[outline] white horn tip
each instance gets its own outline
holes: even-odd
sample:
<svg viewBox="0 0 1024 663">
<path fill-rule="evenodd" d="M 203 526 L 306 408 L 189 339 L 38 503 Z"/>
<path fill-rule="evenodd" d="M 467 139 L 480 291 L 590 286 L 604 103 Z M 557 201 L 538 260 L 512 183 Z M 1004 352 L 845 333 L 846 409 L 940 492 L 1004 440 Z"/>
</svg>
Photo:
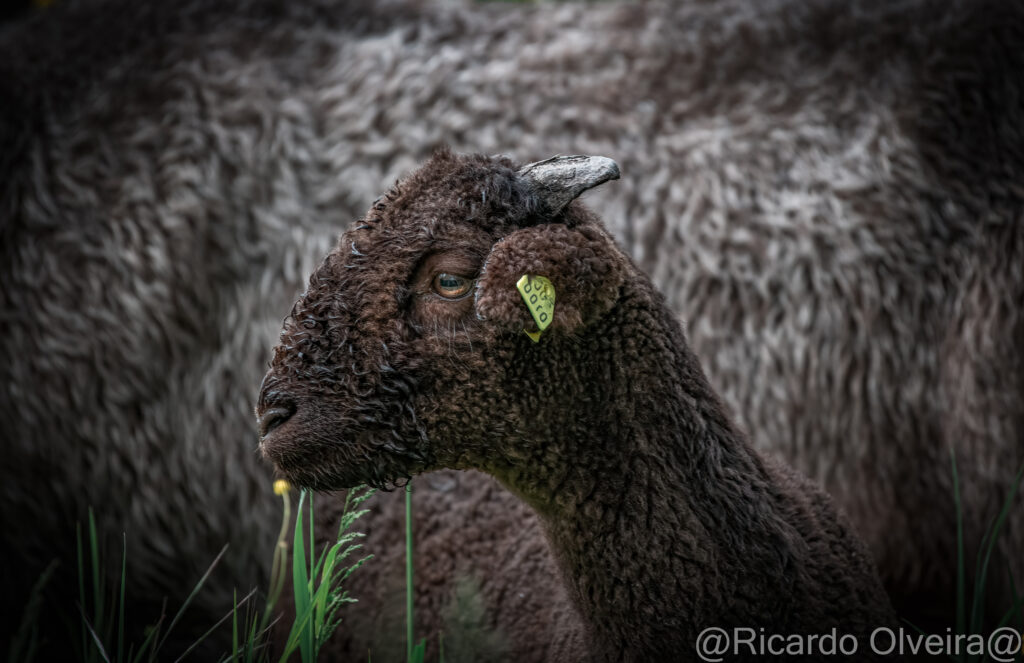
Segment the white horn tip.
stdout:
<svg viewBox="0 0 1024 663">
<path fill-rule="evenodd" d="M 616 162 L 610 158 L 599 156 L 573 155 L 571 156 L 557 156 L 524 166 L 517 172 L 521 176 L 530 181 L 536 193 L 545 200 L 551 213 L 555 214 L 584 192 L 603 183 L 620 177 L 620 171 Z"/>
</svg>

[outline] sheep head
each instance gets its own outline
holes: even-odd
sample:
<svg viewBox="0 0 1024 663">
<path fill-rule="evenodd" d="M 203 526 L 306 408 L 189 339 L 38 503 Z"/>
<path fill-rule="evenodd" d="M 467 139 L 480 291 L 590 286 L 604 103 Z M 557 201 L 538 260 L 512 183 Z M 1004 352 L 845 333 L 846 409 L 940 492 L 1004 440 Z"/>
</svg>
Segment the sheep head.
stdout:
<svg viewBox="0 0 1024 663">
<path fill-rule="evenodd" d="M 374 203 L 367 215 L 342 235 L 336 247 L 324 260 L 287 317 L 257 404 L 262 451 L 292 483 L 318 489 L 338 489 L 365 483 L 380 487 L 396 485 L 414 474 L 444 467 L 485 469 L 497 474 L 529 454 L 523 434 L 534 416 L 528 367 L 563 345 L 579 345 L 591 326 L 615 305 L 629 261 L 614 244 L 595 216 L 574 199 L 587 189 L 619 176 L 614 161 L 598 157 L 559 157 L 520 168 L 508 159 L 456 154 L 443 149 Z M 516 283 L 525 275 L 549 278 L 557 297 L 552 320 L 537 344 L 522 332 L 537 329 Z"/>
</svg>

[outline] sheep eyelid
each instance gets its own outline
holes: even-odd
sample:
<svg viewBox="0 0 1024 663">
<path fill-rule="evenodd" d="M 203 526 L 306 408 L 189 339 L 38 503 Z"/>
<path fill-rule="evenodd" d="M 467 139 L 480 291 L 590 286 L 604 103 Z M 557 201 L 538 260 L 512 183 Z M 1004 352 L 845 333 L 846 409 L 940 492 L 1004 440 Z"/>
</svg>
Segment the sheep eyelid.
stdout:
<svg viewBox="0 0 1024 663">
<path fill-rule="evenodd" d="M 466 279 L 469 283 L 466 292 L 455 297 L 447 297 L 433 290 L 430 291 L 429 295 L 437 299 L 447 302 L 455 302 L 460 301 L 468 297 L 475 292 L 476 279 Z"/>
<path fill-rule="evenodd" d="M 439 270 L 433 274 L 429 282 L 430 292 L 437 297 L 445 301 L 458 301 L 464 298 L 474 291 L 476 282 L 476 277 L 464 276 L 452 271 Z M 442 293 L 439 279 L 443 276 L 453 277 L 463 282 L 465 288 L 464 292 L 455 296 L 448 296 Z"/>
</svg>

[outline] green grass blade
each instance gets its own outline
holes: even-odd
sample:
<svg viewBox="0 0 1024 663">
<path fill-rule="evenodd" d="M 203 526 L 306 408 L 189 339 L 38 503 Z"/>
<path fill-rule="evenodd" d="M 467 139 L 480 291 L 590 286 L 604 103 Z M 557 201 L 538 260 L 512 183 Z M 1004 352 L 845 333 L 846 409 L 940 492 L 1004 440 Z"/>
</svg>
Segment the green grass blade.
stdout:
<svg viewBox="0 0 1024 663">
<path fill-rule="evenodd" d="M 160 637 L 166 617 L 167 603 L 167 599 L 165 596 L 161 602 L 161 609 L 160 616 L 155 624 L 151 627 L 143 646 L 140 650 L 140 654 L 144 652 L 148 653 L 147 659 L 152 663 L 156 663 L 159 647 Z"/>
<path fill-rule="evenodd" d="M 231 661 L 237 661 L 240 659 L 239 650 L 239 645 L 238 612 L 237 588 L 233 592 L 232 628 L 232 654 Z"/>
<path fill-rule="evenodd" d="M 197 639 L 189 645 L 189 646 L 174 662 L 179 663 L 183 660 L 193 651 L 227 620 L 235 614 L 235 609 L 227 613 Z M 243 599 L 242 603 L 245 604 L 255 594 L 256 590 L 254 589 Z M 170 632 L 170 626 L 167 631 Z"/>
<path fill-rule="evenodd" d="M 316 563 L 314 527 L 314 511 L 313 504 L 314 496 L 312 492 L 308 493 L 309 528 L 309 540 L 310 562 L 309 577 L 311 583 L 316 576 Z"/>
<path fill-rule="evenodd" d="M 1011 591 L 1012 600 L 1010 608 L 1006 611 L 1001 619 L 997 624 L 994 630 L 997 630 L 1005 626 L 1015 619 L 1018 618 L 1024 608 L 1024 596 L 1019 595 L 1011 580 Z"/>
<path fill-rule="evenodd" d="M 148 654 L 149 660 L 154 660 L 154 657 L 152 649 L 157 637 L 159 634 L 159 629 L 153 628 L 147 635 L 134 658 L 131 659 L 132 663 L 141 663 Z"/>
<path fill-rule="evenodd" d="M 117 644 L 117 659 L 118 663 L 122 663 L 124 659 L 125 617 L 126 572 L 126 561 L 127 551 L 126 534 L 122 533 L 122 563 L 119 588 L 118 619 Z"/>
<path fill-rule="evenodd" d="M 267 647 L 268 640 L 271 630 L 279 620 L 279 618 L 274 620 L 268 624 L 263 624 L 262 619 L 257 619 L 258 612 L 254 607 L 249 622 L 250 626 L 246 635 L 244 661 L 247 663 L 255 663 L 257 654 L 261 655 L 259 660 L 264 663 L 268 661 L 269 653 Z"/>
<path fill-rule="evenodd" d="M 285 663 L 296 649 L 300 649 L 301 655 L 301 647 L 307 626 L 311 620 L 312 614 L 312 610 L 308 609 L 301 613 L 297 612 L 288 638 L 280 660 L 281 663 Z"/>
<path fill-rule="evenodd" d="M 983 602 L 987 577 L 991 559 L 997 543 L 1000 532 L 1009 514 L 1014 502 L 1024 474 L 1024 465 L 1022 465 L 1015 476 L 999 514 L 991 527 L 991 532 L 986 542 L 983 538 L 984 557 L 978 578 L 976 579 L 975 606 L 972 610 L 972 624 L 977 628 L 976 632 L 980 632 L 981 624 L 983 617 Z M 974 610 L 977 610 L 977 622 L 974 621 Z"/>
<path fill-rule="evenodd" d="M 956 633 L 961 634 L 967 633 L 966 614 L 966 593 L 964 540 L 963 523 L 963 514 L 959 482 L 959 478 L 954 449 L 951 445 L 950 451 L 956 519 L 957 574 L 956 585 Z"/>
<path fill-rule="evenodd" d="M 408 663 L 424 663 L 425 657 L 425 639 L 421 639 L 410 652 Z"/>
<path fill-rule="evenodd" d="M 338 552 L 339 544 L 335 544 L 327 552 L 323 559 L 319 585 L 316 590 L 313 603 L 313 614 L 320 618 L 316 620 L 316 632 L 315 637 L 318 647 L 327 638 L 323 632 L 326 625 L 326 618 L 330 609 L 328 602 L 331 594 L 336 576 L 335 569 L 335 561 Z"/>
<path fill-rule="evenodd" d="M 28 663 L 33 659 L 37 643 L 37 628 L 38 618 L 43 599 L 43 591 L 58 565 L 56 558 L 44 570 L 37 579 L 32 588 L 21 618 L 16 634 L 9 644 L 7 660 L 22 663 Z"/>
<path fill-rule="evenodd" d="M 245 663 L 253 663 L 259 646 L 258 639 L 260 637 L 258 627 L 259 625 L 255 619 L 253 619 L 247 633 L 244 659 Z"/>
<path fill-rule="evenodd" d="M 309 623 L 311 608 L 311 592 L 305 558 L 305 544 L 303 538 L 303 520 L 305 516 L 303 508 L 307 495 L 307 491 L 303 490 L 300 495 L 296 519 L 296 525 L 294 534 L 292 567 L 293 575 L 293 588 L 297 621 L 293 628 L 293 632 L 298 638 L 302 661 L 310 661 L 312 656 L 311 643 L 305 632 L 311 630 Z M 298 616 L 305 615 L 299 628 Z"/>
<path fill-rule="evenodd" d="M 110 659 L 106 652 L 101 639 L 90 623 L 80 605 L 80 610 L 82 613 L 82 620 L 96 646 L 98 652 L 103 661 L 107 663 L 111 663 Z"/>
<path fill-rule="evenodd" d="M 100 559 L 98 549 L 98 538 L 93 509 L 90 507 L 88 511 L 89 529 L 89 533 L 91 556 L 92 576 L 94 596 L 94 610 L 93 619 L 97 628 L 102 630 L 104 621 L 104 614 L 102 576 L 100 569 Z"/>
<path fill-rule="evenodd" d="M 1024 592 L 1018 590 L 1018 586 L 1011 569 L 1008 573 L 1010 586 L 1014 604 L 1017 606 L 1017 613 L 1018 625 L 1023 634 L 1024 632 Z"/>
<path fill-rule="evenodd" d="M 81 527 L 80 523 L 76 523 L 76 537 L 77 565 L 79 589 L 79 606 L 86 606 L 85 581 L 84 583 L 85 571 L 84 552 L 82 538 Z M 87 644 L 87 633 L 84 621 L 81 625 L 81 655 L 83 661 L 89 660 Z"/>
<path fill-rule="evenodd" d="M 162 609 L 160 618 L 157 621 L 149 630 L 143 642 L 133 657 L 129 657 L 130 663 L 140 663 L 145 656 L 151 661 L 155 659 L 155 653 L 152 648 L 159 637 L 160 627 L 165 617 L 165 604 Z"/>
<path fill-rule="evenodd" d="M 178 610 L 168 626 L 166 631 L 155 650 L 159 651 L 163 646 L 174 627 L 176 625 L 209 577 L 212 572 L 224 556 L 228 548 L 228 544 L 225 544 L 216 557 L 193 588 L 189 595 Z"/>
<path fill-rule="evenodd" d="M 407 623 L 406 627 L 407 659 L 411 663 L 414 655 L 414 611 L 413 574 L 412 496 L 411 480 L 405 485 L 405 524 L 406 546 L 406 601 Z"/>
<path fill-rule="evenodd" d="M 983 617 L 984 584 L 983 571 L 985 552 L 989 547 L 989 542 L 993 533 L 995 521 L 993 520 L 986 529 L 979 544 L 975 567 L 973 594 L 970 604 L 970 610 L 968 622 L 968 632 L 977 632 L 980 621 Z"/>
<path fill-rule="evenodd" d="M 314 533 L 314 519 L 313 504 L 314 494 L 309 491 L 307 500 L 309 537 L 309 558 L 308 581 L 310 601 L 310 618 L 304 631 L 305 640 L 309 653 L 308 657 L 304 659 L 304 663 L 315 663 L 317 657 L 316 646 L 316 634 L 318 630 L 319 617 L 315 597 L 315 585 L 317 574 L 320 564 L 316 551 Z"/>
</svg>

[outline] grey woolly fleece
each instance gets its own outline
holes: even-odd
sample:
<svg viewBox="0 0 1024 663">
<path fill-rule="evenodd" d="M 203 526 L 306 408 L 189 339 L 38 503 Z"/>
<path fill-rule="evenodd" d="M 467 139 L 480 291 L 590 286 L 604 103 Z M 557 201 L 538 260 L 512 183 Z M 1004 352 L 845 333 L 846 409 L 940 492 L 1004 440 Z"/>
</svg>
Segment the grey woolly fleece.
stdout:
<svg viewBox="0 0 1024 663">
<path fill-rule="evenodd" d="M 17 596 L 53 556 L 72 574 L 74 522 L 93 504 L 108 535 L 128 531 L 129 580 L 141 614 L 166 594 L 177 601 L 226 541 L 232 545 L 193 612 L 196 629 L 222 614 L 233 587 L 263 586 L 277 518 L 269 470 L 258 461 L 250 406 L 283 315 L 319 259 L 379 190 L 445 142 L 462 151 L 507 152 L 524 162 L 558 153 L 609 154 L 634 178 L 586 197 L 688 325 L 688 336 L 713 385 L 755 444 L 823 482 L 866 539 L 897 606 L 913 612 L 951 603 L 956 540 L 948 448 L 954 447 L 962 484 L 967 542 L 979 541 L 1024 454 L 1024 230 L 1021 226 L 1023 9 L 1012 3 L 903 1 L 880 4 L 828 0 L 534 7 L 282 1 L 151 3 L 98 0 L 66 3 L 0 29 L 0 337 L 0 443 L 6 452 L 0 518 L 5 533 L 3 582 Z M 473 570 L 490 554 L 505 568 L 546 563 L 538 550 L 517 548 L 517 533 L 537 527 L 531 519 L 492 533 L 487 518 L 512 500 L 465 476 L 425 480 L 417 509 L 431 509 L 431 480 L 485 502 L 450 500 L 450 514 L 424 514 L 421 550 L 437 567 L 419 598 L 429 616 L 459 575 L 476 575 L 505 615 L 542 602 L 553 583 L 540 571 L 520 592 Z M 353 589 L 371 614 L 398 539 L 387 515 L 399 500 L 383 496 L 369 542 L 381 556 Z M 1007 523 L 999 554 L 1024 578 L 1024 523 L 1017 507 Z M 494 617 L 512 632 L 548 622 Z"/>
</svg>

